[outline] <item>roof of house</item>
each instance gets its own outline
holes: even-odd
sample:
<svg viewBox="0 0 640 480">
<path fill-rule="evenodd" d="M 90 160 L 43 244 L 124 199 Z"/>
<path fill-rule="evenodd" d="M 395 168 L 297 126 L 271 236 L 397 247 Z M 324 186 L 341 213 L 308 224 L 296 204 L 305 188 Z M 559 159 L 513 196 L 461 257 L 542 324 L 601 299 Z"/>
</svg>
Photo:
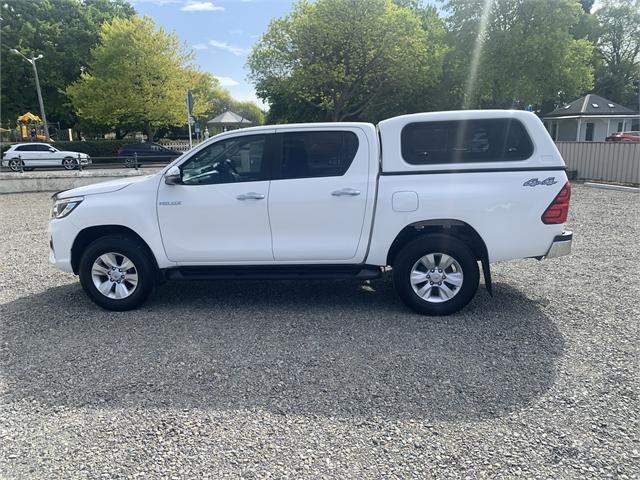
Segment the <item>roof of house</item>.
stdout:
<svg viewBox="0 0 640 480">
<path fill-rule="evenodd" d="M 630 109 L 596 94 L 587 94 L 545 115 L 544 117 L 560 117 L 582 115 L 600 115 L 604 116 L 627 115 L 632 115 L 637 113 Z"/>
<path fill-rule="evenodd" d="M 252 122 L 245 118 L 231 111 L 225 111 L 225 112 L 208 121 L 207 120 L 207 124 L 251 124 Z"/>
</svg>

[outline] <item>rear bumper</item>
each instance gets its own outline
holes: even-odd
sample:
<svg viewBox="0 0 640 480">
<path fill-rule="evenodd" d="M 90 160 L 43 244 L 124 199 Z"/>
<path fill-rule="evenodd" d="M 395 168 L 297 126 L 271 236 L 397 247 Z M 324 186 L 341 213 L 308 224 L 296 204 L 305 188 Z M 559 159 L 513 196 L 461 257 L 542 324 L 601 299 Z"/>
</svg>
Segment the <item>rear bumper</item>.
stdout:
<svg viewBox="0 0 640 480">
<path fill-rule="evenodd" d="M 572 238 L 573 236 L 571 231 L 564 231 L 561 235 L 557 235 L 554 239 L 552 244 L 545 256 L 545 258 L 554 258 L 567 255 L 571 253 Z"/>
</svg>

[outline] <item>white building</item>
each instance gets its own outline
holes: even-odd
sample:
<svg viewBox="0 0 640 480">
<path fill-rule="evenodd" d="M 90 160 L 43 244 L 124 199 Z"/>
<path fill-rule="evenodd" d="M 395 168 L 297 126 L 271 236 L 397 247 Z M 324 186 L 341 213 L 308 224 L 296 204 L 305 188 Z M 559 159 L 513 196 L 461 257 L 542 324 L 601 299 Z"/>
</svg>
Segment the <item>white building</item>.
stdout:
<svg viewBox="0 0 640 480">
<path fill-rule="evenodd" d="M 632 110 L 595 94 L 589 94 L 577 99 L 568 104 L 553 111 L 543 117 L 544 124 L 554 140 L 559 141 L 604 141 L 606 137 L 613 133 L 623 131 L 640 130 L 640 115 Z"/>
</svg>

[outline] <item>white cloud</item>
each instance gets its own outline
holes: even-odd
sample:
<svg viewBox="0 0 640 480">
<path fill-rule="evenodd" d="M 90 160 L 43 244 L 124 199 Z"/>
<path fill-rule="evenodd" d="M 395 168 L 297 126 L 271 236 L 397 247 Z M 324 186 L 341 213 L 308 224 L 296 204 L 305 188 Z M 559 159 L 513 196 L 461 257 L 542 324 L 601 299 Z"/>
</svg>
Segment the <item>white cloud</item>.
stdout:
<svg viewBox="0 0 640 480">
<path fill-rule="evenodd" d="M 229 87 L 239 85 L 239 82 L 230 77 L 224 76 L 216 76 L 216 77 L 220 83 L 220 86 L 225 87 Z"/>
<path fill-rule="evenodd" d="M 180 9 L 187 12 L 206 11 L 224 11 L 226 8 L 219 6 L 215 5 L 211 2 L 207 1 L 201 1 L 190 0 Z"/>
<path fill-rule="evenodd" d="M 250 50 L 232 45 L 224 41 L 211 40 L 207 43 L 212 47 L 227 51 L 237 56 L 242 56 L 248 54 Z"/>
<path fill-rule="evenodd" d="M 192 45 L 192 48 L 196 50 L 204 50 L 208 49 L 208 45 L 204 43 L 199 43 Z"/>
<path fill-rule="evenodd" d="M 257 97 L 255 91 L 252 86 L 244 84 L 238 87 L 230 89 L 232 96 L 238 100 L 243 101 L 251 101 L 257 104 L 261 109 L 265 111 L 269 110 L 269 105 L 261 99 Z"/>
</svg>

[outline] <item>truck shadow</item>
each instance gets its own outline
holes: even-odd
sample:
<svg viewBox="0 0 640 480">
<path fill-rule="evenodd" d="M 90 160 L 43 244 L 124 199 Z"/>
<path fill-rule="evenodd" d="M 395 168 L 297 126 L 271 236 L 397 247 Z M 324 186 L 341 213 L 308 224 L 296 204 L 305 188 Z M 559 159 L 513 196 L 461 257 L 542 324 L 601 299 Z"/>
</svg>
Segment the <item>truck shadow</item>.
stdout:
<svg viewBox="0 0 640 480">
<path fill-rule="evenodd" d="M 548 390 L 554 381 L 555 363 L 564 350 L 563 337 L 538 303 L 506 284 L 496 284 L 493 299 L 483 289 L 466 309 L 453 317 L 427 318 L 409 312 L 396 297 L 389 282 L 382 280 L 366 285 L 343 282 L 174 283 L 163 286 L 145 307 L 133 312 L 116 313 L 104 311 L 90 303 L 77 284 L 53 288 L 0 306 L 0 344 L 1 374 L 6 384 L 3 402 L 30 400 L 52 406 L 99 408 L 145 407 L 191 408 L 216 410 L 263 409 L 276 414 L 328 416 L 363 420 L 377 415 L 395 419 L 458 420 L 492 418 L 527 406 Z"/>
</svg>

